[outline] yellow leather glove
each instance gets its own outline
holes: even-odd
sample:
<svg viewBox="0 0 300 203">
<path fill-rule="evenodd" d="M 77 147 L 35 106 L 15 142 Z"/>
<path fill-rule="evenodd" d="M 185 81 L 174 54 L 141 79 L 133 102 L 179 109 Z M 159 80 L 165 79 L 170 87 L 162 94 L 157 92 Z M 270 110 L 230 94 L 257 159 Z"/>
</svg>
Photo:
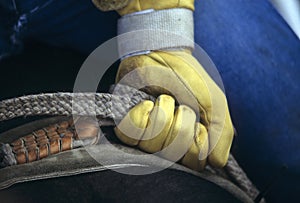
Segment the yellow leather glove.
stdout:
<svg viewBox="0 0 300 203">
<path fill-rule="evenodd" d="M 160 95 L 154 105 L 152 101 L 144 101 L 132 108 L 115 130 L 117 137 L 123 142 L 130 146 L 137 146 L 144 151 L 152 153 L 159 152 L 164 149 L 168 148 L 159 155 L 171 161 L 177 161 L 181 158 L 181 163 L 194 170 L 198 171 L 203 169 L 206 163 L 205 157 L 207 156 L 208 148 L 208 135 L 205 127 L 200 123 L 196 123 L 196 116 L 193 110 L 186 106 L 182 105 L 175 109 L 175 101 L 171 96 L 165 95 Z M 203 161 L 198 159 L 200 153 L 204 157 Z"/>
<path fill-rule="evenodd" d="M 155 121 L 158 117 L 152 112 L 153 106 L 150 101 L 143 102 L 132 109 L 115 130 L 118 137 L 127 144 L 138 147 L 143 150 L 152 153 L 160 150 L 170 143 L 171 136 L 174 126 L 181 126 L 187 130 L 187 136 L 182 136 L 182 144 L 191 135 L 193 130 L 194 137 L 189 149 L 183 158 L 181 159 L 182 163 L 193 169 L 203 168 L 207 154 L 209 164 L 215 167 L 222 167 L 226 164 L 229 154 L 234 132 L 233 127 L 228 109 L 226 98 L 224 94 L 194 57 L 187 51 L 154 51 L 149 54 L 129 57 L 122 61 L 115 81 L 134 86 L 138 81 L 142 81 L 146 88 L 144 88 L 146 92 L 156 96 L 166 94 L 174 96 L 179 104 L 183 104 L 189 106 L 196 112 L 196 116 L 200 116 L 200 122 L 194 127 L 196 119 L 190 122 L 178 121 L 176 116 L 178 111 L 187 112 L 180 107 L 175 112 L 175 124 L 169 119 L 164 120 L 163 124 L 157 124 L 162 121 Z M 183 8 L 194 9 L 194 0 L 177 0 L 165 1 L 143 0 L 132 0 L 125 8 L 117 11 L 122 15 L 147 9 L 153 8 L 157 10 L 171 8 Z M 155 126 L 162 126 L 162 128 L 154 139 L 138 141 L 156 133 L 149 133 L 146 129 L 150 122 L 155 122 Z M 173 105 L 170 106 L 161 104 L 166 117 L 173 115 L 170 109 L 174 109 Z M 126 77 L 133 69 L 135 72 L 135 77 Z M 201 161 L 198 160 L 200 151 L 200 157 L 205 159 Z M 156 107 L 161 102 L 157 101 Z M 209 147 L 205 149 L 208 142 Z M 189 109 L 187 106 L 183 109 Z M 128 138 L 133 136 L 134 139 Z"/>
<path fill-rule="evenodd" d="M 138 12 L 144 10 L 151 9 L 158 10 L 176 8 L 184 8 L 192 10 L 194 10 L 194 0 L 160 0 L 162 1 L 154 0 L 131 0 L 127 5 L 127 6 L 123 8 L 118 10 L 118 13 L 123 16 L 124 15 L 129 14 L 134 12 Z"/>
</svg>

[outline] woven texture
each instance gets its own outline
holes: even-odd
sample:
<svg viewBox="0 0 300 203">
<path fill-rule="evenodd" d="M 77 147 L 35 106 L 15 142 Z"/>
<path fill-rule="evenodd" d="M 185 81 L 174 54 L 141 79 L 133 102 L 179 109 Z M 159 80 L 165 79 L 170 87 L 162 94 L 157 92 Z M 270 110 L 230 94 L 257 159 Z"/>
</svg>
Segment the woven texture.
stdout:
<svg viewBox="0 0 300 203">
<path fill-rule="evenodd" d="M 227 164 L 224 169 L 226 173 L 237 185 L 253 199 L 254 199 L 259 195 L 259 191 L 257 189 L 247 176 L 245 172 L 243 170 L 239 165 L 231 153 L 230 155 Z M 261 202 L 265 202 L 264 198 Z"/>
<path fill-rule="evenodd" d="M 144 93 L 126 86 L 119 86 L 116 94 L 100 93 L 63 93 L 43 94 L 26 96 L 5 100 L 0 102 L 0 122 L 22 116 L 35 116 L 39 115 L 66 116 L 74 115 L 89 116 L 99 116 L 102 118 L 121 119 L 125 116 L 129 109 L 133 107 L 140 102 L 146 99 L 154 100 L 154 98 Z M 259 194 L 259 192 L 249 179 L 245 173 L 238 164 L 232 155 L 230 155 L 228 162 L 224 169 L 220 172 L 222 177 L 225 174 L 228 177 L 253 199 Z M 213 171 L 218 174 L 218 171 Z"/>
<path fill-rule="evenodd" d="M 0 143 L 0 168 L 18 164 L 30 163 L 47 157 L 51 155 L 81 147 L 92 145 L 97 143 L 101 134 L 98 127 L 98 123 L 89 117 L 81 117 L 75 120 L 69 118 L 68 120 L 62 121 L 57 123 L 32 132 L 16 139 L 12 143 L 8 144 L 4 144 Z"/>
<path fill-rule="evenodd" d="M 116 94 L 100 93 L 55 93 L 32 95 L 5 100 L 0 102 L 0 121 L 4 121 L 23 116 L 37 116 L 41 115 L 62 116 L 78 115 L 85 116 L 99 116 L 104 118 L 121 119 L 125 116 L 129 109 L 146 99 L 154 100 L 154 98 L 140 91 L 134 91 L 129 87 L 125 86 L 121 88 L 118 88 L 118 92 Z M 127 96 L 120 96 L 123 92 L 127 92 Z"/>
</svg>

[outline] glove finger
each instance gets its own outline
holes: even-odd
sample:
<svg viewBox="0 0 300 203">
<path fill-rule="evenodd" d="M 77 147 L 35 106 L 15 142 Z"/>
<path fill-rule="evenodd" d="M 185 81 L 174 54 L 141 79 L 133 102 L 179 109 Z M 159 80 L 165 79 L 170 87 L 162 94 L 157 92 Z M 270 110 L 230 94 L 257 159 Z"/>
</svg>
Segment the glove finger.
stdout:
<svg viewBox="0 0 300 203">
<path fill-rule="evenodd" d="M 207 156 L 209 148 L 209 144 L 208 135 L 206 128 L 202 124 L 197 122 L 195 125 L 195 132 L 194 141 L 189 150 L 185 155 L 181 161 L 181 163 L 189 168 L 190 168 L 197 171 L 203 170 L 206 164 L 207 160 Z"/>
<path fill-rule="evenodd" d="M 175 101 L 171 96 L 165 95 L 161 95 L 156 99 L 155 106 L 151 113 L 150 114 L 150 120 L 142 139 L 139 144 L 139 148 L 145 151 L 150 153 L 154 153 L 159 151 L 161 150 L 167 135 L 173 122 L 175 105 Z"/>
<path fill-rule="evenodd" d="M 147 126 L 148 125 L 149 115 L 152 110 L 154 105 L 152 101 L 147 100 L 140 103 L 130 110 L 124 118 L 117 126 L 118 127 L 114 128 L 115 133 L 120 140 L 124 143 L 131 146 L 135 146 L 138 145 L 139 141 L 142 137 Z"/>
<path fill-rule="evenodd" d="M 213 126 L 211 126 L 209 136 L 209 143 L 210 147 L 209 152 L 208 161 L 210 165 L 220 168 L 225 166 L 227 162 L 229 156 L 232 143 L 234 134 L 234 130 L 229 113 L 228 109 L 225 111 L 227 111 L 224 123 L 223 123 L 221 131 L 218 131 L 219 128 L 213 128 Z"/>
<path fill-rule="evenodd" d="M 176 162 L 182 158 L 186 153 L 190 147 L 193 141 L 195 124 L 196 120 L 196 115 L 192 109 L 187 106 L 183 105 L 180 105 L 176 111 L 175 114 L 173 123 L 164 143 L 162 152 L 161 150 L 158 156 L 161 156 L 169 160 Z"/>
</svg>

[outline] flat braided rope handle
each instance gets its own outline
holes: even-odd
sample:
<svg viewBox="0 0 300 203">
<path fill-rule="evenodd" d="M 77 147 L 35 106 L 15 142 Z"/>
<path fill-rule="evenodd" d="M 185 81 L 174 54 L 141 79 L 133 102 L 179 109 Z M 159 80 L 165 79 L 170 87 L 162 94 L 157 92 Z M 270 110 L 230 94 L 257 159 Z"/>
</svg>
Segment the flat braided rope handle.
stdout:
<svg viewBox="0 0 300 203">
<path fill-rule="evenodd" d="M 107 93 L 53 93 L 33 95 L 24 96 L 16 98 L 4 100 L 0 102 L 0 122 L 24 116 L 39 116 L 43 115 L 58 116 L 69 116 L 73 115 L 84 116 L 98 116 L 102 118 L 106 118 L 120 120 L 125 116 L 129 109 L 144 100 L 154 100 L 154 98 L 142 92 L 127 86 L 118 85 L 118 90 L 116 95 Z M 225 174 L 231 178 L 241 189 L 253 199 L 255 199 L 259 193 L 257 189 L 249 179 L 231 154 L 227 164 L 224 168 Z M 76 98 L 76 102 L 72 102 L 74 98 Z M 218 173 L 217 169 L 215 172 Z"/>
<path fill-rule="evenodd" d="M 121 119 L 125 116 L 129 109 L 144 100 L 156 100 L 152 97 L 143 92 L 139 91 L 127 86 L 118 85 L 118 90 L 116 94 L 100 93 L 53 93 L 33 95 L 24 96 L 16 98 L 4 100 L 0 102 L 0 122 L 23 116 L 39 116 L 43 115 L 58 116 L 69 116 L 73 115 L 86 116 L 99 116 L 103 118 L 109 118 L 117 120 Z"/>
</svg>

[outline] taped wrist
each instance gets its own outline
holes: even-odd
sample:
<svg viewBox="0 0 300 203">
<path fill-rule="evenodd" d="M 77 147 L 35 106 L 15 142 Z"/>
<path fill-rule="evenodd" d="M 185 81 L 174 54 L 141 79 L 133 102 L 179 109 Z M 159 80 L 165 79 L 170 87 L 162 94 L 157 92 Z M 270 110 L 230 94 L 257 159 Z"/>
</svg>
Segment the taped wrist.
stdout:
<svg viewBox="0 0 300 203">
<path fill-rule="evenodd" d="M 124 15 L 118 22 L 118 44 L 119 54 L 121 58 L 125 58 L 129 56 L 145 54 L 155 50 L 173 50 L 188 49 L 192 50 L 194 47 L 194 31 L 193 10 L 182 8 L 173 8 L 175 9 L 155 10 L 151 9 Z"/>
</svg>

